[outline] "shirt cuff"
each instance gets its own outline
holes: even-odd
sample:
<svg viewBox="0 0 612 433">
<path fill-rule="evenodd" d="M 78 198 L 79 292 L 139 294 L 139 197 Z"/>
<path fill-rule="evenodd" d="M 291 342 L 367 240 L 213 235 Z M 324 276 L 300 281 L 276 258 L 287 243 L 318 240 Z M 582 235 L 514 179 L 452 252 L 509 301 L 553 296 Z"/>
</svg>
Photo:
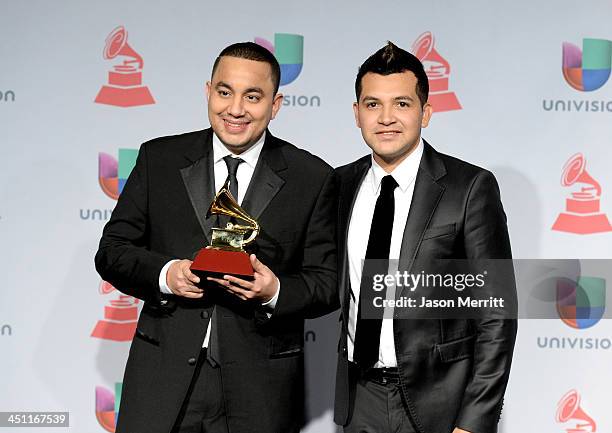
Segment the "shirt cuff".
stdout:
<svg viewBox="0 0 612 433">
<path fill-rule="evenodd" d="M 269 300 L 261 304 L 264 308 L 265 307 L 270 310 L 274 310 L 275 307 L 279 296 L 280 290 L 280 281 L 277 277 L 277 290 L 274 296 Z"/>
<path fill-rule="evenodd" d="M 173 262 L 180 261 L 177 259 L 173 259 L 175 260 L 171 260 L 165 264 L 163 268 L 161 269 L 158 281 L 160 291 L 163 293 L 168 294 L 173 294 L 173 293 L 167 284 L 167 273 L 170 266 Z"/>
</svg>

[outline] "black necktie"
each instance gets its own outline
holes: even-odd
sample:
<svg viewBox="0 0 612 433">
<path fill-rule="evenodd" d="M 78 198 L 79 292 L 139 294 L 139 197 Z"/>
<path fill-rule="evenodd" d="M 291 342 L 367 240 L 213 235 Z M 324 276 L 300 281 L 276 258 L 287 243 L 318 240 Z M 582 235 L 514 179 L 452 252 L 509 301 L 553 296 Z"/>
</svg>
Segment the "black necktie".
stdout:
<svg viewBox="0 0 612 433">
<path fill-rule="evenodd" d="M 208 345 L 207 354 L 207 358 L 210 364 L 214 366 L 218 365 L 221 361 L 219 352 L 218 337 L 218 328 L 219 324 L 217 316 L 217 309 L 216 305 L 212 312 L 211 323 L 212 328 Z M 233 197 L 238 201 L 238 183 L 236 175 L 238 167 L 244 160 L 229 155 L 223 158 L 227 166 L 228 171 L 228 175 L 226 180 L 229 184 L 230 191 Z M 226 216 L 218 216 L 218 227 L 222 227 L 225 228 L 227 222 L 231 220 Z"/>
<path fill-rule="evenodd" d="M 240 158 L 236 158 L 229 155 L 223 158 L 227 166 L 228 172 L 227 181 L 229 181 L 229 189 L 232 195 L 237 202 L 239 201 L 238 196 L 238 181 L 236 176 L 238 167 L 244 161 Z"/>
<path fill-rule="evenodd" d="M 394 191 L 398 184 L 390 174 L 382 179 L 381 190 L 376 202 L 367 247 L 361 282 L 355 340 L 353 359 L 363 369 L 367 369 L 375 365 L 378 360 L 383 311 L 378 311 L 374 318 L 370 316 L 364 319 L 363 308 L 366 304 L 371 305 L 374 297 L 372 274 L 388 274 L 388 263 L 395 208 Z M 375 260 L 370 264 L 367 260 Z"/>
</svg>

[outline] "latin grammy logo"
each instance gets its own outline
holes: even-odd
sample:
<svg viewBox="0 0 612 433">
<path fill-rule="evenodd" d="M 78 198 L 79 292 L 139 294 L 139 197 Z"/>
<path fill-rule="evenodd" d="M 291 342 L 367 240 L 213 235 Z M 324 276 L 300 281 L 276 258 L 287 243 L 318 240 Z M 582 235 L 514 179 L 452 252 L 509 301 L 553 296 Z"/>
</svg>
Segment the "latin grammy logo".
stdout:
<svg viewBox="0 0 612 433">
<path fill-rule="evenodd" d="M 136 331 L 138 315 L 138 309 L 137 305 L 139 301 L 134 297 L 120 294 L 117 299 L 110 300 L 108 305 L 104 307 L 104 319 L 98 321 L 91 335 L 93 337 L 103 339 L 123 342 L 124 341 L 131 341 Z M 99 290 L 100 294 L 104 295 L 109 294 L 116 290 L 109 282 L 102 281 Z"/>
<path fill-rule="evenodd" d="M 612 227 L 605 213 L 600 212 L 600 205 L 601 187 L 598 182 L 589 175 L 586 170 L 586 161 L 584 157 L 581 153 L 577 153 L 570 158 L 566 163 L 563 169 L 561 180 L 561 184 L 566 187 L 578 183 L 589 185 L 581 188 L 579 192 L 572 192 L 570 197 L 566 199 L 566 211 L 560 213 L 552 227 L 553 230 L 579 234 L 587 234 L 612 231 Z"/>
<path fill-rule="evenodd" d="M 419 36 L 412 46 L 411 51 L 423 64 L 429 81 L 429 102 L 432 106 L 435 112 L 458 110 L 462 108 L 454 92 L 449 91 L 449 86 L 450 66 L 447 60 L 442 57 L 434 48 L 434 38 L 431 32 L 425 32 Z"/>
<path fill-rule="evenodd" d="M 580 394 L 575 390 L 571 390 L 561 398 L 558 404 L 556 416 L 556 421 L 559 423 L 566 423 L 572 420 L 577 421 L 576 425 L 565 429 L 567 433 L 579 433 L 586 432 L 591 433 L 596 432 L 596 422 L 588 415 L 584 411 L 580 406 Z"/>
<path fill-rule="evenodd" d="M 137 106 L 150 104 L 154 104 L 155 102 L 147 86 L 142 85 L 142 78 L 143 60 L 141 56 L 131 48 L 127 41 L 128 34 L 123 26 L 118 26 L 107 36 L 103 56 L 105 59 L 109 60 L 121 55 L 128 58 L 120 64 L 116 64 L 108 74 L 108 85 L 103 85 L 98 94 L 95 100 L 96 103 L 125 107 Z"/>
</svg>

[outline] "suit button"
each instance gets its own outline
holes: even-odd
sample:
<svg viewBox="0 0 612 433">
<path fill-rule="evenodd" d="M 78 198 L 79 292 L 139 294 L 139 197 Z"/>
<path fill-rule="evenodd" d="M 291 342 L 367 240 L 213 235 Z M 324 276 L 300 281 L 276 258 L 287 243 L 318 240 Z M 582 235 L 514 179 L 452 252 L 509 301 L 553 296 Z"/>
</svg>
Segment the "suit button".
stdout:
<svg viewBox="0 0 612 433">
<path fill-rule="evenodd" d="M 188 364 L 192 366 L 196 364 L 196 358 L 193 357 L 188 359 Z"/>
<path fill-rule="evenodd" d="M 210 318 L 210 315 L 209 311 L 205 310 L 201 312 L 201 316 L 203 319 L 207 319 Z"/>
</svg>

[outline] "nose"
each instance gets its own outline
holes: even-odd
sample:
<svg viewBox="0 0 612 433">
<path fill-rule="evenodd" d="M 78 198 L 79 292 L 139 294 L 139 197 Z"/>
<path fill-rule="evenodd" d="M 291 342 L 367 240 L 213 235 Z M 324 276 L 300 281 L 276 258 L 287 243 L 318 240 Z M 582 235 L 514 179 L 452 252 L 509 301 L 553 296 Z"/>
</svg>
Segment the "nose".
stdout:
<svg viewBox="0 0 612 433">
<path fill-rule="evenodd" d="M 234 95 L 232 99 L 228 108 L 228 113 L 233 116 L 236 117 L 240 117 L 244 115 L 245 114 L 244 109 L 244 103 L 243 98 L 239 95 Z"/>
<path fill-rule="evenodd" d="M 395 122 L 395 120 L 392 106 L 384 105 L 386 106 L 383 106 L 379 113 L 379 115 L 378 122 L 383 125 L 389 125 Z"/>
</svg>

